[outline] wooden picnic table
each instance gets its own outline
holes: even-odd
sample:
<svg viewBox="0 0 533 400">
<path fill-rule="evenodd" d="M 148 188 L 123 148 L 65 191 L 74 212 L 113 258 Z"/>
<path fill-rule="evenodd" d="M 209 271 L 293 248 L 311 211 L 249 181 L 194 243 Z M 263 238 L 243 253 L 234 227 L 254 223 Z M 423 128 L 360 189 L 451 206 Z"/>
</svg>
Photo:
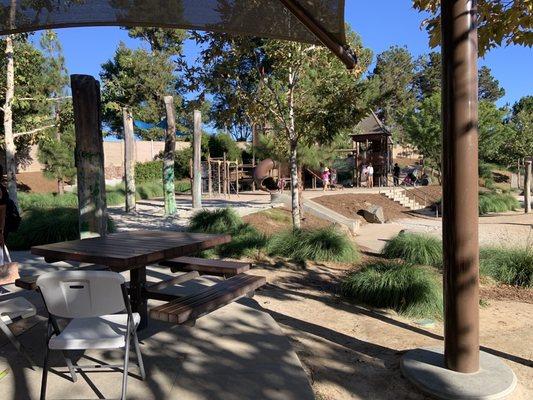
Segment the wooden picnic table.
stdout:
<svg viewBox="0 0 533 400">
<path fill-rule="evenodd" d="M 103 265 L 116 272 L 130 271 L 130 294 L 132 310 L 141 314 L 141 322 L 139 329 L 145 328 L 147 321 L 147 300 L 151 298 L 159 300 L 169 301 L 173 296 L 152 290 L 146 285 L 146 266 L 170 259 L 193 254 L 205 249 L 211 248 L 231 241 L 231 236 L 225 235 L 179 232 L 137 230 L 110 234 L 104 237 L 98 237 L 81 240 L 69 241 L 32 247 L 31 252 L 36 255 L 43 256 L 47 262 L 66 261 L 73 261 Z"/>
</svg>

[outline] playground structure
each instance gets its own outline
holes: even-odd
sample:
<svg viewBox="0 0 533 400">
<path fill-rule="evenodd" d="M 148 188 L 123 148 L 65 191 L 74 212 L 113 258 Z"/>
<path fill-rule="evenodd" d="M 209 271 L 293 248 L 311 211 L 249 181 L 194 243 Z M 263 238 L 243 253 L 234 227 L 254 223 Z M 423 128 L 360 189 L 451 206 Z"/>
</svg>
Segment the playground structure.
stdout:
<svg viewBox="0 0 533 400">
<path fill-rule="evenodd" d="M 228 160 L 225 152 L 223 157 L 208 157 L 207 160 L 201 162 L 201 173 L 202 181 L 201 188 L 202 194 L 206 194 L 210 197 L 219 196 L 229 196 L 233 194 L 239 195 L 243 187 L 245 187 L 252 191 L 256 191 L 256 185 L 254 179 L 254 170 L 256 166 L 254 161 L 248 164 L 243 163 L 238 160 Z M 191 158 L 190 163 L 190 173 L 191 181 L 193 176 L 193 162 Z"/>
</svg>

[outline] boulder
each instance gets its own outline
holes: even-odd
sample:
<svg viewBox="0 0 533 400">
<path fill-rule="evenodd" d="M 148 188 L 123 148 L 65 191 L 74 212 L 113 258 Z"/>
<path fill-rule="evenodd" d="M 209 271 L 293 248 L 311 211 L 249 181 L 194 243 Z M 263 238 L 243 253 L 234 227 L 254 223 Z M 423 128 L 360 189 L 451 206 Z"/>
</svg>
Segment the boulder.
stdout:
<svg viewBox="0 0 533 400">
<path fill-rule="evenodd" d="M 366 209 L 362 210 L 363 212 L 362 214 L 366 221 L 370 223 L 385 223 L 385 219 L 383 209 L 381 206 L 373 205 L 369 205 Z"/>
</svg>

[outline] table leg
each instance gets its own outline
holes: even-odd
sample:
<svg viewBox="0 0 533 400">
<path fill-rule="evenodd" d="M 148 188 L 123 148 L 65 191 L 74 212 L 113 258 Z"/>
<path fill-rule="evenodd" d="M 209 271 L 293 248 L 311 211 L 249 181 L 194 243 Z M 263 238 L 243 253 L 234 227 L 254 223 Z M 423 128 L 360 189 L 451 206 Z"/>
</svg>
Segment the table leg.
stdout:
<svg viewBox="0 0 533 400">
<path fill-rule="evenodd" d="M 145 294 L 146 280 L 146 267 L 141 267 L 130 270 L 130 299 L 132 311 L 140 314 L 141 320 L 137 330 L 141 330 L 147 327 L 147 323 L 148 316 L 147 307 L 147 300 L 144 295 Z"/>
</svg>

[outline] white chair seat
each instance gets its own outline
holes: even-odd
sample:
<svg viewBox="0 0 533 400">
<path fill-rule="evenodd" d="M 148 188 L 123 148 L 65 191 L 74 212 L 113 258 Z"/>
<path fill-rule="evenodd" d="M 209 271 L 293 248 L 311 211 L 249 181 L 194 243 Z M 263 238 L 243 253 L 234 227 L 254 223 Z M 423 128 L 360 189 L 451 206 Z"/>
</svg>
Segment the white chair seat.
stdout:
<svg viewBox="0 0 533 400">
<path fill-rule="evenodd" d="M 125 336 L 127 325 L 128 314 L 113 314 L 98 317 L 88 318 L 77 318 L 72 320 L 63 330 L 58 336 L 53 336 L 49 342 L 49 348 L 53 350 L 72 350 L 95 349 L 116 349 L 125 347 Z M 140 315 L 137 313 L 132 313 L 135 327 L 140 323 Z"/>
<path fill-rule="evenodd" d="M 3 322 L 7 325 L 11 324 L 14 320 L 22 318 L 28 318 L 36 315 L 37 311 L 35 306 L 24 297 L 15 297 L 10 299 L 0 302 L 0 317 Z"/>
</svg>

